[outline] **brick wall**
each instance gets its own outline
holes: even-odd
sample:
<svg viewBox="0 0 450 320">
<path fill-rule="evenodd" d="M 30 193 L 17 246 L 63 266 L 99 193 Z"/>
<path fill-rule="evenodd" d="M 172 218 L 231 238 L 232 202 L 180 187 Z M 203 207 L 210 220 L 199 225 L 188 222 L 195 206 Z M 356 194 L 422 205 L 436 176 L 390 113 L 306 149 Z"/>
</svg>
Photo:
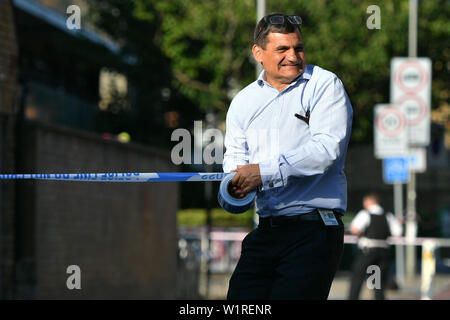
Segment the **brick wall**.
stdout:
<svg viewBox="0 0 450 320">
<path fill-rule="evenodd" d="M 12 113 L 14 109 L 14 103 L 16 91 L 16 84 L 17 70 L 16 65 L 18 52 L 15 31 L 12 7 L 10 0 L 3 1 L 0 1 L 0 113 Z"/>
<path fill-rule="evenodd" d="M 16 110 L 17 78 L 18 71 L 17 66 L 17 60 L 18 52 L 12 6 L 11 0 L 0 1 L 0 169 L 4 172 L 14 172 L 14 111 Z M 14 198 L 14 184 L 0 184 L 0 298 L 11 298 L 13 290 L 14 246 L 14 201 L 8 201 Z"/>
<path fill-rule="evenodd" d="M 169 299 L 175 297 L 177 247 L 176 214 L 178 203 L 178 183 L 101 183 L 42 181 L 22 181 L 21 197 L 26 204 L 21 209 L 25 211 L 21 224 L 23 239 L 23 261 L 18 262 L 19 272 L 17 290 L 19 296 L 41 299 L 129 299 Z M 153 172 L 176 171 L 168 155 L 157 150 L 105 140 L 90 134 L 34 123 L 26 123 L 26 171 L 40 173 L 101 172 Z M 65 284 L 69 275 L 65 272 L 69 265 L 78 265 L 81 269 L 81 290 L 68 290 Z"/>
<path fill-rule="evenodd" d="M 14 263 L 14 214 L 15 208 L 14 195 L 15 197 L 14 183 L 0 183 L 0 298 L 4 298 L 8 299 L 12 298 L 13 293 Z M 3 172 L 14 172 L 15 150 L 14 122 L 11 116 L 2 116 L 0 119 L 0 167 Z"/>
</svg>

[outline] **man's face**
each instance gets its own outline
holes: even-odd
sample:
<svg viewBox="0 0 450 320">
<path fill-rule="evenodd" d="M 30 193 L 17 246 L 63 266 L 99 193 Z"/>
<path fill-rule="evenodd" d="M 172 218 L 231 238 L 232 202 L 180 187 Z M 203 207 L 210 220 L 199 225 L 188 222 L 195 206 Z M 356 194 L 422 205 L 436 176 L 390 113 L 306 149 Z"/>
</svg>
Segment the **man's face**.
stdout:
<svg viewBox="0 0 450 320">
<path fill-rule="evenodd" d="M 256 45 L 253 46 L 253 53 L 256 61 L 261 62 L 265 70 L 266 80 L 277 89 L 281 90 L 303 73 L 305 69 L 305 54 L 303 50 L 303 42 L 299 33 L 290 33 L 286 34 L 270 32 L 267 38 L 266 48 L 264 49 Z"/>
<path fill-rule="evenodd" d="M 369 197 L 365 197 L 363 200 L 363 207 L 367 210 L 368 210 L 374 205 L 378 203 L 372 199 L 374 198 Z"/>
</svg>

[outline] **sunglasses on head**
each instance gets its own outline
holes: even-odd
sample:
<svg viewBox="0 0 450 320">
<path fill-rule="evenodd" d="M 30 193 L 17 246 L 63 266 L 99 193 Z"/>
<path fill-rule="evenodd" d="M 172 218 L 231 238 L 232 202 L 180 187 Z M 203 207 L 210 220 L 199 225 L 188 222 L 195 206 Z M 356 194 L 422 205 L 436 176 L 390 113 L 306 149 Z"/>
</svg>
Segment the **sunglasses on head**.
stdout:
<svg viewBox="0 0 450 320">
<path fill-rule="evenodd" d="M 300 25 L 302 24 L 302 20 L 300 16 L 294 15 L 287 16 L 283 15 L 271 15 L 273 16 L 269 16 L 265 17 L 265 19 L 266 23 L 268 19 L 269 23 L 275 25 L 280 24 L 284 24 L 286 19 L 292 24 L 296 25 Z"/>
<path fill-rule="evenodd" d="M 267 25 L 259 30 L 257 37 L 255 39 L 257 40 L 261 34 L 263 30 L 264 30 L 270 25 L 281 25 L 285 24 L 286 19 L 291 24 L 300 26 L 302 24 L 302 20 L 300 16 L 294 15 L 287 15 L 278 14 L 274 15 L 271 15 L 264 17 L 264 21 L 265 21 Z"/>
</svg>

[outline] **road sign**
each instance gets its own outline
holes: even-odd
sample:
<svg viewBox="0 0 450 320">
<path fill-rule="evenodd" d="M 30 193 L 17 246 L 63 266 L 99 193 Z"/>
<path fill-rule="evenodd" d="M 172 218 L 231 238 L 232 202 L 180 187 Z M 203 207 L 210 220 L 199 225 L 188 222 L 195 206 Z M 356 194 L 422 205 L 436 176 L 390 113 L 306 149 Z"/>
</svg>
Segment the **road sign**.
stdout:
<svg viewBox="0 0 450 320">
<path fill-rule="evenodd" d="M 399 107 L 387 104 L 377 104 L 374 109 L 375 114 L 374 117 L 374 133 L 375 157 L 380 159 L 388 157 L 402 156 L 407 154 L 408 150 L 407 122 L 403 107 Z"/>
<path fill-rule="evenodd" d="M 404 107 L 406 111 L 406 115 L 408 131 L 408 142 L 409 146 L 425 146 L 429 144 L 430 138 L 430 119 L 431 97 L 431 60 L 428 58 L 404 58 L 396 57 L 391 60 L 391 83 L 390 92 L 392 104 Z"/>
<path fill-rule="evenodd" d="M 408 157 L 408 166 L 411 171 L 418 172 L 422 172 L 422 173 L 426 171 L 426 149 L 424 148 L 410 148 L 409 147 L 407 159 Z"/>
<path fill-rule="evenodd" d="M 408 162 L 408 158 L 404 157 L 393 157 L 391 158 L 387 158 L 383 159 L 383 179 L 385 183 L 404 183 L 408 182 L 409 178 Z"/>
</svg>

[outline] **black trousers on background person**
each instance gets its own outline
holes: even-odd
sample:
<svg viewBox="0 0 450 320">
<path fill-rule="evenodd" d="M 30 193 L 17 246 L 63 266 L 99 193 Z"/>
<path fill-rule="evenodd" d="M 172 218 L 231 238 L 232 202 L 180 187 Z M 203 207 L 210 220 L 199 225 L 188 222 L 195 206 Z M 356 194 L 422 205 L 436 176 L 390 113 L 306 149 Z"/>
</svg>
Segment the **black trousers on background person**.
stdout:
<svg viewBox="0 0 450 320">
<path fill-rule="evenodd" d="M 374 298 L 377 300 L 384 300 L 385 296 L 384 292 L 386 287 L 389 274 L 390 258 L 390 252 L 389 248 L 371 248 L 369 249 L 359 250 L 359 254 L 353 263 L 351 281 L 349 293 L 349 300 L 358 300 L 363 282 L 373 273 L 367 273 L 367 268 L 372 265 L 378 266 L 380 269 L 380 288 L 374 288 Z"/>
<path fill-rule="evenodd" d="M 259 227 L 248 234 L 243 240 L 241 256 L 230 280 L 227 299 L 232 300 L 248 299 L 253 300 L 281 299 L 326 300 L 330 290 L 333 279 L 341 259 L 343 251 L 343 242 L 344 228 L 340 216 L 335 214 L 340 226 L 325 226 L 317 213 L 318 220 L 312 221 L 299 221 L 280 226 L 265 228 Z"/>
</svg>

